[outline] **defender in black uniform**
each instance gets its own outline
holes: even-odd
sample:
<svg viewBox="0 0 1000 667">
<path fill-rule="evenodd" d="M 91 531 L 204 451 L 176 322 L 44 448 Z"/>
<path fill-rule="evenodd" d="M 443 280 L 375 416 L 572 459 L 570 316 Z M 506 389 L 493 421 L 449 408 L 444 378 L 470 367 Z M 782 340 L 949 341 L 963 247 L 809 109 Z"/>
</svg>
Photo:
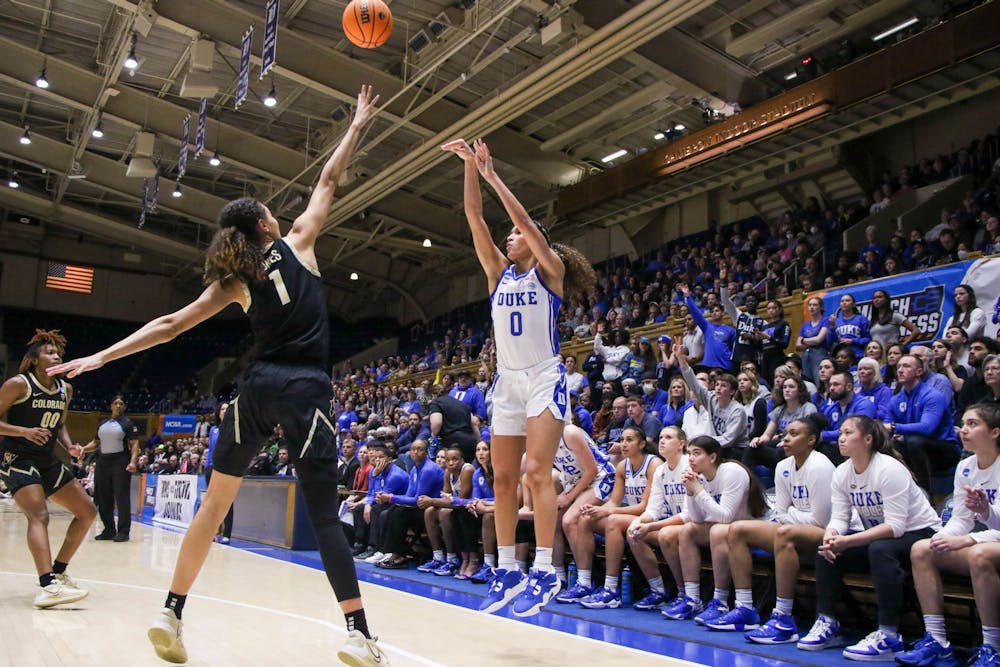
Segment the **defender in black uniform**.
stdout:
<svg viewBox="0 0 1000 667">
<path fill-rule="evenodd" d="M 28 546 L 34 560 L 42 589 L 34 600 L 35 607 L 44 608 L 79 601 L 89 593 L 78 587 L 66 573 L 68 563 L 84 539 L 96 515 L 96 509 L 72 471 L 54 455 L 56 441 L 74 457 L 82 458 L 82 447 L 71 442 L 65 424 L 65 415 L 72 396 L 72 387 L 62 379 L 49 375 L 48 370 L 60 361 L 67 341 L 58 332 L 37 330 L 20 365 L 19 374 L 7 380 L 0 390 L 0 476 L 28 521 Z M 74 516 L 55 561 L 51 557 L 48 533 L 47 497 L 71 511 Z"/>
<path fill-rule="evenodd" d="M 332 395 L 328 358 L 329 332 L 325 297 L 313 247 L 331 206 L 334 187 L 348 165 L 362 128 L 372 115 L 377 98 L 366 85 L 359 94 L 356 114 L 342 141 L 324 167 L 305 211 L 296 219 L 289 234 L 282 238 L 278 223 L 263 204 L 247 197 L 226 204 L 219 216 L 220 227 L 206 253 L 204 280 L 208 286 L 197 300 L 177 312 L 155 319 L 127 338 L 94 355 L 49 369 L 50 374 L 68 372 L 69 377 L 101 367 L 104 363 L 166 342 L 236 302 L 249 316 L 258 353 L 242 377 L 239 394 L 225 416 L 213 456 L 213 474 L 208 490 L 183 541 L 166 606 L 147 634 L 161 659 L 184 663 L 188 657 L 181 640 L 181 616 L 186 596 L 203 564 L 217 528 L 234 500 L 247 466 L 279 421 L 288 439 L 325 568 L 348 624 L 348 640 L 337 656 L 347 664 L 359 667 L 388 665 L 388 659 L 368 631 L 350 548 L 338 521 L 337 458 L 334 429 L 326 417 Z"/>
</svg>

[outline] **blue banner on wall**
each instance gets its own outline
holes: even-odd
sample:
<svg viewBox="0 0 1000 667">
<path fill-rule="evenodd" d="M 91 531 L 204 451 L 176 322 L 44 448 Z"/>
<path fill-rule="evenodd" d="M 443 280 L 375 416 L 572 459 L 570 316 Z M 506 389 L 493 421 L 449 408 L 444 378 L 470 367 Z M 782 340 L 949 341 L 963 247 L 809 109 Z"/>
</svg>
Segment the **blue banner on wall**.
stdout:
<svg viewBox="0 0 1000 667">
<path fill-rule="evenodd" d="M 276 45 L 278 25 L 279 0 L 269 0 L 266 6 L 265 33 L 263 42 L 262 59 L 262 64 L 259 78 L 262 80 L 275 63 L 276 55 Z"/>
<path fill-rule="evenodd" d="M 196 425 L 196 415 L 164 415 L 161 432 L 161 436 L 165 438 L 170 436 L 194 434 Z"/>
<path fill-rule="evenodd" d="M 840 298 L 847 293 L 853 296 L 859 311 L 870 319 L 872 294 L 878 290 L 884 290 L 889 294 L 893 309 L 906 317 L 920 329 L 921 335 L 915 340 L 924 342 L 944 336 L 944 327 L 954 312 L 954 288 L 962 284 L 970 285 L 975 293 L 978 307 L 983 310 L 989 322 L 984 333 L 991 337 L 996 335 L 997 325 L 990 323 L 995 304 L 1000 296 L 1000 258 L 971 260 L 823 291 L 813 292 L 810 297 L 822 297 L 827 315 L 838 315 Z M 907 333 L 901 330 L 901 336 Z"/>
</svg>

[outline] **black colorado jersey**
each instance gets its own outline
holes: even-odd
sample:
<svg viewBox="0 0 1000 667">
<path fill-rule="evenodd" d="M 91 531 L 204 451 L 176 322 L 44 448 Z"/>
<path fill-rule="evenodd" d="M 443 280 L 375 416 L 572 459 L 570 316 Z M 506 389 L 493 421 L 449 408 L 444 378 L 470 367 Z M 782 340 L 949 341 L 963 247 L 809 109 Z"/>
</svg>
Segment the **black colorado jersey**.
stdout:
<svg viewBox="0 0 1000 667">
<path fill-rule="evenodd" d="M 263 282 L 248 286 L 250 301 L 247 311 L 257 349 L 255 359 L 286 365 L 319 367 L 328 373 L 329 339 L 329 327 L 325 295 L 319 273 L 307 267 L 283 238 L 271 244 L 265 251 L 265 278 Z"/>
<path fill-rule="evenodd" d="M 67 402 L 66 383 L 61 379 L 56 379 L 55 387 L 51 390 L 47 390 L 39 384 L 31 372 L 20 375 L 27 384 L 26 392 L 8 408 L 6 421 L 13 425 L 28 428 L 42 427 L 48 429 L 51 435 L 45 445 L 40 446 L 24 438 L 5 436 L 2 445 L 25 455 L 39 455 L 52 454 L 58 433 L 62 425 Z"/>
</svg>

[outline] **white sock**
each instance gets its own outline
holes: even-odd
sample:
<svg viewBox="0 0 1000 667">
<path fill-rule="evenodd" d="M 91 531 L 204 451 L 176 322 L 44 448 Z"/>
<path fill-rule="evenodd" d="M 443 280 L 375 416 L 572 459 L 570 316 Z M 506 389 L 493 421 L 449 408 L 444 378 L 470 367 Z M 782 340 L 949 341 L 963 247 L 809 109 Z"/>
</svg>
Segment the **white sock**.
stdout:
<svg viewBox="0 0 1000 667">
<path fill-rule="evenodd" d="M 443 550 L 434 550 L 432 558 L 435 560 L 443 562 L 445 559 L 445 555 Z"/>
<path fill-rule="evenodd" d="M 753 607 L 752 593 L 752 589 L 735 589 L 736 606 L 751 608 Z"/>
<path fill-rule="evenodd" d="M 700 582 L 685 582 L 684 584 L 685 594 L 690 598 L 698 602 L 701 602 Z"/>
<path fill-rule="evenodd" d="M 498 565 L 499 569 L 512 570 L 516 567 L 515 552 L 515 546 L 498 546 L 498 554 L 499 558 Z"/>
<path fill-rule="evenodd" d="M 515 563 L 515 568 L 522 573 L 527 573 L 527 561 L 516 560 Z"/>
<path fill-rule="evenodd" d="M 487 566 L 492 567 L 496 567 L 497 561 L 496 555 L 491 553 L 487 554 L 484 554 L 484 561 Z"/>
<path fill-rule="evenodd" d="M 660 594 L 664 594 L 663 578 L 658 576 L 659 577 L 652 578 L 647 581 L 652 591 Z"/>
<path fill-rule="evenodd" d="M 946 636 L 946 629 L 944 615 L 923 614 L 923 618 L 926 631 L 942 646 L 946 648 L 950 645 Z"/>
<path fill-rule="evenodd" d="M 729 590 L 727 589 L 715 587 L 714 592 L 713 599 L 718 600 L 724 603 L 724 604 L 728 604 Z"/>
<path fill-rule="evenodd" d="M 996 650 L 1000 651 L 1000 627 L 991 627 L 983 626 L 983 644 L 989 646 L 990 646 Z"/>
<path fill-rule="evenodd" d="M 585 570 L 582 569 L 578 570 L 577 584 L 588 588 L 592 586 L 592 570 L 589 569 Z"/>
<path fill-rule="evenodd" d="M 447 555 L 447 559 L 449 563 L 460 563 L 461 561 L 458 555 L 454 553 L 448 553 Z"/>
<path fill-rule="evenodd" d="M 565 567 L 554 567 L 554 570 L 558 578 L 563 581 L 567 581 L 567 576 Z"/>
<path fill-rule="evenodd" d="M 879 630 L 886 636 L 890 638 L 898 638 L 898 628 L 895 626 L 889 626 L 879 625 Z"/>
<path fill-rule="evenodd" d="M 618 589 L 619 581 L 619 577 L 607 575 L 604 584 L 604 588 L 609 591 L 617 593 Z"/>
<path fill-rule="evenodd" d="M 793 599 L 781 598 L 779 596 L 776 600 L 775 610 L 780 614 L 785 615 L 791 615 L 793 610 Z"/>
<path fill-rule="evenodd" d="M 554 570 L 552 563 L 552 548 L 536 547 L 535 559 L 533 565 L 534 569 L 544 572 L 553 572 Z"/>
</svg>

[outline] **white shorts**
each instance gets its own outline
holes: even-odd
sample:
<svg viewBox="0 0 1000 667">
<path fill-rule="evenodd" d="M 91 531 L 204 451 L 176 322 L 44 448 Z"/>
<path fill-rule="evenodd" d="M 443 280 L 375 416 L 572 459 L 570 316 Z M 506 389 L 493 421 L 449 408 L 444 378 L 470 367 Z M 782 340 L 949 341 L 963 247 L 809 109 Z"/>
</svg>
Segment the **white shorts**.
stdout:
<svg viewBox="0 0 1000 667">
<path fill-rule="evenodd" d="M 532 367 L 518 371 L 499 369 L 493 388 L 493 409 L 492 434 L 503 436 L 522 436 L 526 434 L 527 418 L 538 416 L 548 410 L 559 420 L 568 422 L 569 404 L 565 368 L 556 356 Z"/>
</svg>

